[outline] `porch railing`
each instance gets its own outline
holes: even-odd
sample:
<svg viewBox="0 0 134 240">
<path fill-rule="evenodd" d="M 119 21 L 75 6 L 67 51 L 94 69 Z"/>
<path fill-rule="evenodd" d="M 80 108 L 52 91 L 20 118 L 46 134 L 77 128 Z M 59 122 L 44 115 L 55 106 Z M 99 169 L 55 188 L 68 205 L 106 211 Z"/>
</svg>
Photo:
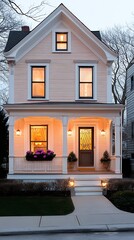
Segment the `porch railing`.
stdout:
<svg viewBox="0 0 134 240">
<path fill-rule="evenodd" d="M 63 158 L 61 157 L 56 157 L 51 161 L 28 161 L 23 157 L 14 157 L 14 173 L 33 173 L 37 172 L 38 173 L 61 173 L 63 169 L 63 165 L 62 167 L 63 162 Z"/>
</svg>

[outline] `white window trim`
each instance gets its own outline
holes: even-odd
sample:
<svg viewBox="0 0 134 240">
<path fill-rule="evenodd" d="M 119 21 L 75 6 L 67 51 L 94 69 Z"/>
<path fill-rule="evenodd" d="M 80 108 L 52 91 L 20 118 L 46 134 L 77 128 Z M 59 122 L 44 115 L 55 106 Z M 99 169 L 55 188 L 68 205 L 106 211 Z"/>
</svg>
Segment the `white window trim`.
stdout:
<svg viewBox="0 0 134 240">
<path fill-rule="evenodd" d="M 41 63 L 32 63 L 28 64 L 28 100 L 36 101 L 39 100 L 49 100 L 49 64 Z M 37 66 L 46 67 L 46 96 L 41 98 L 32 98 L 31 95 L 32 95 L 31 92 L 31 68 L 32 66 L 39 67 Z"/>
<path fill-rule="evenodd" d="M 93 63 L 94 64 L 90 63 L 79 63 L 75 65 L 75 70 L 76 74 L 75 79 L 76 77 L 75 86 L 75 100 L 82 100 L 87 101 L 91 100 L 89 101 L 97 100 L 97 64 Z M 79 98 L 79 68 L 80 66 L 87 67 L 93 67 L 93 98 Z"/>
<path fill-rule="evenodd" d="M 58 29 L 60 28 L 53 30 L 52 33 L 52 52 L 55 53 L 62 53 L 60 52 L 65 53 L 70 53 L 71 51 L 71 31 L 67 30 L 69 29 L 64 28 Z M 60 50 L 61 51 L 57 50 L 56 49 L 56 33 L 62 33 L 60 32 L 65 33 L 63 32 L 68 33 L 68 50 L 67 51 L 63 50 L 64 51 Z"/>
</svg>

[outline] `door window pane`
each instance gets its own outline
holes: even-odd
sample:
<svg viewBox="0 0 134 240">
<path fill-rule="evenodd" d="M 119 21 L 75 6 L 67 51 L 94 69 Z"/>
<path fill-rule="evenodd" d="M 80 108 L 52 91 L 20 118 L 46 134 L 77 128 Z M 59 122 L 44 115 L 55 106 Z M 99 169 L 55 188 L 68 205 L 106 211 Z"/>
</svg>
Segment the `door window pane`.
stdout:
<svg viewBox="0 0 134 240">
<path fill-rule="evenodd" d="M 80 129 L 80 150 L 92 150 L 92 129 Z"/>
</svg>

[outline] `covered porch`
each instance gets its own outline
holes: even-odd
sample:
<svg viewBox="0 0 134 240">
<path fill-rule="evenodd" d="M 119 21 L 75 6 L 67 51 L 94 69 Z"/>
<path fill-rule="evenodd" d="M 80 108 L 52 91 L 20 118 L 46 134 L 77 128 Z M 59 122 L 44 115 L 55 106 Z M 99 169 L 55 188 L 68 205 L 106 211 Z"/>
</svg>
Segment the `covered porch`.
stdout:
<svg viewBox="0 0 134 240">
<path fill-rule="evenodd" d="M 62 105 L 64 104 L 43 105 L 43 103 L 39 109 L 38 104 L 27 105 L 18 105 L 14 106 L 14 109 L 10 109 L 9 138 L 9 170 L 8 179 L 22 174 L 22 178 L 26 174 L 30 176 L 37 175 L 66 175 L 89 175 L 102 174 L 106 175 L 110 174 L 121 175 L 122 171 L 121 154 L 122 139 L 121 108 L 109 103 L 109 106 L 102 104 L 87 104 L 79 105 L 69 104 Z M 27 151 L 31 149 L 30 136 L 30 126 L 43 126 L 47 126 L 48 135 L 47 148 L 53 150 L 56 156 L 52 161 L 27 161 L 25 157 Z M 104 170 L 100 160 L 105 150 L 109 152 L 111 159 L 110 171 Z M 67 161 L 67 156 L 72 151 L 75 153 L 78 159 L 76 163 L 75 169 L 71 170 Z M 17 135 L 17 130 L 21 131 L 19 135 Z M 84 136 L 86 136 L 86 140 L 83 140 Z"/>
</svg>

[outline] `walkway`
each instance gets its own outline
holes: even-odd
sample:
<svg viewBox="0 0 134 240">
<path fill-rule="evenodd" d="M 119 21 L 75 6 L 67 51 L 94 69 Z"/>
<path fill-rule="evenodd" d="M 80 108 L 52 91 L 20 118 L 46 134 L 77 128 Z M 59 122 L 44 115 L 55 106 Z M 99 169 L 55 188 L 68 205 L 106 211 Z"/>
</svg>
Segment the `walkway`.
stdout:
<svg viewBox="0 0 134 240">
<path fill-rule="evenodd" d="M 62 232 L 73 231 L 77 232 L 88 231 L 115 231 L 134 230 L 134 214 L 121 211 L 112 205 L 112 203 L 103 196 L 73 196 L 72 199 L 75 206 L 74 212 L 68 215 L 60 216 L 44 216 L 30 217 L 32 216 L 26 217 L 0 217 L 0 235 L 5 234 L 9 234 L 13 233 L 20 234 L 30 232 L 44 232 L 53 231 L 57 232 L 58 231 Z"/>
</svg>

